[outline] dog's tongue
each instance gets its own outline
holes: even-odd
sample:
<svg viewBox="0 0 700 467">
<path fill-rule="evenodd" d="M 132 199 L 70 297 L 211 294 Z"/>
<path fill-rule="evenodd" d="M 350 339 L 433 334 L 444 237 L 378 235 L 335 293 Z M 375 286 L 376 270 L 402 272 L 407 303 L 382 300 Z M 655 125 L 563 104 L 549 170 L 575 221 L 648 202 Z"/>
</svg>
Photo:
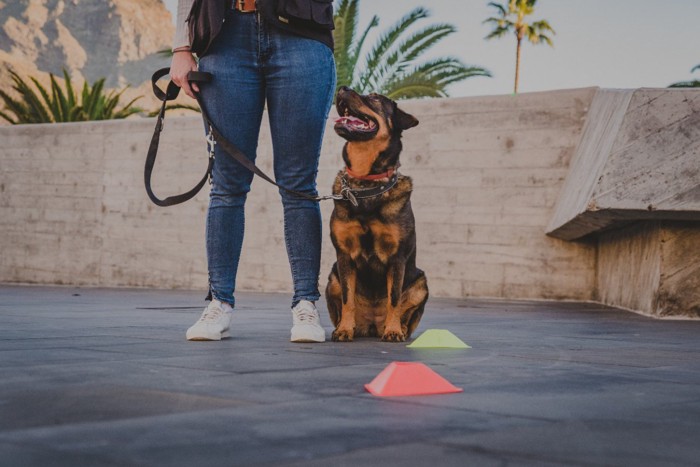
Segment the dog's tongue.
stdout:
<svg viewBox="0 0 700 467">
<path fill-rule="evenodd" d="M 337 124 L 339 123 L 353 125 L 359 126 L 357 125 L 365 125 L 364 121 L 356 117 L 352 116 L 342 116 L 335 120 L 336 125 Z"/>
</svg>

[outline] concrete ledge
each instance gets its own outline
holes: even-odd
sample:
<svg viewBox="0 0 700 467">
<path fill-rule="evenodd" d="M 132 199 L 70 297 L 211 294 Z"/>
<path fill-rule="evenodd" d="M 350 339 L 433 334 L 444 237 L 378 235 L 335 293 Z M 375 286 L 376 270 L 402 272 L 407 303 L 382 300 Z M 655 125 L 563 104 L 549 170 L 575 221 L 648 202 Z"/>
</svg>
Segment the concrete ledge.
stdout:
<svg viewBox="0 0 700 467">
<path fill-rule="evenodd" d="M 652 221 L 632 225 L 602 234 L 599 240 L 599 254 L 597 286 L 600 300 L 606 304 L 627 308 L 655 317 L 700 317 L 700 224 L 684 222 Z"/>
<path fill-rule="evenodd" d="M 700 90 L 639 89 L 635 90 L 599 90 L 594 97 L 580 144 L 573 159 L 570 171 L 547 229 L 548 235 L 567 240 L 573 240 L 638 220 L 700 220 Z"/>
</svg>

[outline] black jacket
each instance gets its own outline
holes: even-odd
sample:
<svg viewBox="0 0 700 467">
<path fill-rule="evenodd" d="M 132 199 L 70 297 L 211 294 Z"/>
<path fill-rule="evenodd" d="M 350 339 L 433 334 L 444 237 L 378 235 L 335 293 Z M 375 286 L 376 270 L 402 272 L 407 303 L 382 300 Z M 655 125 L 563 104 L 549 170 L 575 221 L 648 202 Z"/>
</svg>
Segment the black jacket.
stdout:
<svg viewBox="0 0 700 467">
<path fill-rule="evenodd" d="M 257 0 L 256 5 L 261 14 L 268 22 L 279 28 L 301 36 L 307 37 L 321 42 L 333 50 L 334 44 L 332 31 L 334 27 L 333 22 L 333 0 L 283 0 L 284 6 L 278 5 L 278 0 Z M 284 11 L 286 9 L 289 14 Z"/>
</svg>

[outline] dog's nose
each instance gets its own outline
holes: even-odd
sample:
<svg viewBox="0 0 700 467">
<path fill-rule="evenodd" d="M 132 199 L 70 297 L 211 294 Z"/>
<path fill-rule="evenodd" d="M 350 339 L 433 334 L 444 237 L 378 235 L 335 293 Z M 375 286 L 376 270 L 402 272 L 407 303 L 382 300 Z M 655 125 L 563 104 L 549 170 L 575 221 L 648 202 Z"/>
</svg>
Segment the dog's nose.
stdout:
<svg viewBox="0 0 700 467">
<path fill-rule="evenodd" d="M 341 86 L 338 90 L 338 94 L 345 93 L 351 91 L 351 89 L 349 87 L 345 86 Z"/>
</svg>

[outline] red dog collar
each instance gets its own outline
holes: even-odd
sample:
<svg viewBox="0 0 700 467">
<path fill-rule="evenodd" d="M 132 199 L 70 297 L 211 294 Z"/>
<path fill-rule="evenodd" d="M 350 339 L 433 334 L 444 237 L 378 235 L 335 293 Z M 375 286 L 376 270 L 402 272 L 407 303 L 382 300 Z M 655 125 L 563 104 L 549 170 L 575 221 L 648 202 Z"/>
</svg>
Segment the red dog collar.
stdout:
<svg viewBox="0 0 700 467">
<path fill-rule="evenodd" d="M 391 178 L 396 171 L 398 167 L 393 167 L 389 168 L 385 173 L 376 174 L 360 175 L 354 172 L 348 167 L 345 168 L 346 173 L 351 177 L 356 179 L 363 180 L 374 181 L 382 179 Z"/>
</svg>

